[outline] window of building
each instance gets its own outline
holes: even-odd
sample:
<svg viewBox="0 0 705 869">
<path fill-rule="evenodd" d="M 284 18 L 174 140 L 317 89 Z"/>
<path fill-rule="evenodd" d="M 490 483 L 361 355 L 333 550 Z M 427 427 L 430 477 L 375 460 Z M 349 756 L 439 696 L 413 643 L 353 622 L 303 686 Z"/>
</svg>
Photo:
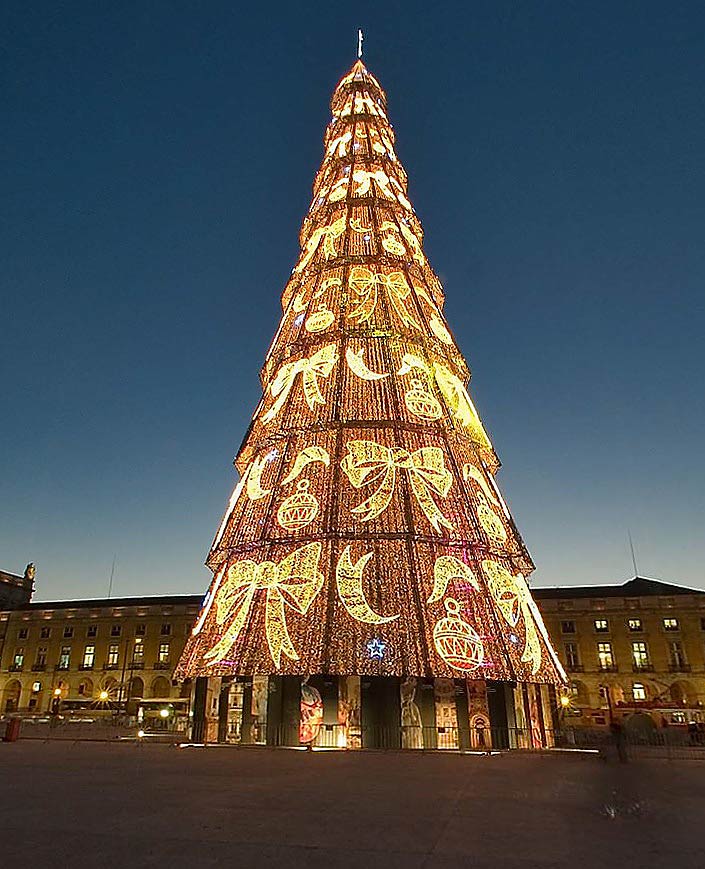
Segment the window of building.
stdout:
<svg viewBox="0 0 705 869">
<path fill-rule="evenodd" d="M 70 665 L 71 646 L 62 646 L 59 657 L 58 668 L 61 669 L 69 669 Z"/>
<path fill-rule="evenodd" d="M 98 626 L 96 624 L 88 625 L 87 632 L 87 638 L 93 638 L 97 637 L 97 630 Z"/>
<path fill-rule="evenodd" d="M 664 618 L 663 621 L 664 631 L 679 631 L 679 623 L 677 618 Z"/>
<path fill-rule="evenodd" d="M 63 632 L 63 637 L 66 638 L 73 638 L 74 630 L 72 626 L 65 626 Z"/>
<path fill-rule="evenodd" d="M 13 668 L 17 670 L 22 669 L 24 662 L 24 647 L 18 647 L 15 651 L 13 658 Z"/>
<path fill-rule="evenodd" d="M 135 633 L 136 636 L 145 636 L 146 632 L 146 624 L 142 623 L 136 624 Z"/>
<path fill-rule="evenodd" d="M 160 633 L 163 636 L 169 636 L 171 633 L 171 623 L 162 623 Z"/>
<path fill-rule="evenodd" d="M 168 664 L 169 660 L 170 652 L 170 643 L 164 642 L 159 645 L 158 659 L 159 663 Z"/>
<path fill-rule="evenodd" d="M 686 664 L 685 656 L 682 644 L 680 641 L 673 641 L 668 644 L 669 648 L 669 661 L 672 668 L 684 668 Z"/>
<path fill-rule="evenodd" d="M 607 619 L 595 619 L 594 622 L 594 628 L 596 632 L 600 632 L 604 633 L 609 631 L 609 624 Z"/>
<path fill-rule="evenodd" d="M 122 628 L 121 625 L 117 624 L 113 624 L 112 626 L 111 624 L 111 637 L 120 637 Z"/>
<path fill-rule="evenodd" d="M 137 638 L 134 645 L 133 650 L 132 660 L 133 664 L 138 664 L 144 662 L 144 646 L 143 642 L 141 638 Z"/>
<path fill-rule="evenodd" d="M 579 665 L 579 661 L 578 648 L 576 643 L 570 642 L 565 644 L 565 654 L 567 667 L 570 669 L 576 669 Z"/>
<path fill-rule="evenodd" d="M 43 626 L 40 630 L 40 639 L 49 639 L 51 635 L 51 628 L 48 626 Z"/>
<path fill-rule="evenodd" d="M 636 669 L 645 669 L 649 667 L 649 655 L 647 646 L 645 642 L 632 642 L 632 648 L 633 664 Z"/>
<path fill-rule="evenodd" d="M 90 644 L 85 646 L 83 660 L 83 668 L 93 668 L 95 659 L 95 645 Z"/>
<path fill-rule="evenodd" d="M 36 681 L 32 683 L 32 689 L 31 689 L 33 693 L 37 693 L 41 692 L 42 688 L 41 682 L 37 681 Z"/>
<path fill-rule="evenodd" d="M 107 666 L 111 668 L 117 668 L 119 664 L 119 644 L 110 644 L 108 647 Z"/>
<path fill-rule="evenodd" d="M 705 617 L 701 617 L 700 620 L 701 630 L 705 631 Z"/>
<path fill-rule="evenodd" d="M 561 632 L 565 634 L 575 634 L 575 622 L 572 620 L 562 620 L 561 623 Z"/>
<path fill-rule="evenodd" d="M 628 620 L 628 628 L 630 632 L 641 632 L 643 629 L 642 624 L 642 620 L 638 618 L 632 618 Z"/>
<path fill-rule="evenodd" d="M 46 666 L 47 649 L 46 645 L 41 647 L 38 647 L 36 657 L 35 668 L 42 668 Z"/>
<path fill-rule="evenodd" d="M 614 666 L 614 662 L 611 643 L 607 642 L 602 642 L 597 644 L 599 666 L 601 670 L 611 670 Z"/>
<path fill-rule="evenodd" d="M 671 719 L 673 724 L 686 724 L 686 716 L 685 712 L 679 711 L 673 711 L 671 714 Z"/>
<path fill-rule="evenodd" d="M 18 638 L 19 640 L 23 640 L 28 638 L 28 628 L 24 627 L 18 630 Z"/>
<path fill-rule="evenodd" d="M 647 699 L 645 686 L 641 683 L 633 683 L 632 688 L 632 693 L 634 701 L 644 701 Z"/>
</svg>

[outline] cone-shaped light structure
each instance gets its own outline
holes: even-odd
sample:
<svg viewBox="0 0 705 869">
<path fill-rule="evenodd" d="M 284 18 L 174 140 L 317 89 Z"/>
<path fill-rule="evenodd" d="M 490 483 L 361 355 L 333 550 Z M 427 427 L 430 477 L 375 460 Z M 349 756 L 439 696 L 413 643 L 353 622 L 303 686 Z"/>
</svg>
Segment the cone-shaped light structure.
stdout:
<svg viewBox="0 0 705 869">
<path fill-rule="evenodd" d="M 500 463 L 467 390 L 469 371 L 443 316 L 444 292 L 424 253 L 422 228 L 407 194 L 407 176 L 397 156 L 384 91 L 359 60 L 335 89 L 323 160 L 313 185 L 313 198 L 300 233 L 301 254 L 282 295 L 283 316 L 261 372 L 263 394 L 235 463 L 241 476 L 207 558 L 215 576 L 177 670 L 178 677 L 237 674 L 353 674 L 444 677 L 557 683 L 565 679 L 524 578 L 534 568 L 493 477 Z"/>
</svg>

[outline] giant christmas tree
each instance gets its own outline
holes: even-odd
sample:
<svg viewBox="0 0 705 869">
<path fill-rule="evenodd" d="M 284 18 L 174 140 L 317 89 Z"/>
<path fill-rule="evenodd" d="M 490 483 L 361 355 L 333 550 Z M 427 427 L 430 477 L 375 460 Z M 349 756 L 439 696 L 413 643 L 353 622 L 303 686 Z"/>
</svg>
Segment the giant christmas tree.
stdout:
<svg viewBox="0 0 705 869">
<path fill-rule="evenodd" d="M 359 60 L 335 89 L 323 160 L 313 185 L 313 198 L 300 233 L 301 254 L 282 296 L 283 315 L 261 372 L 263 394 L 235 462 L 240 476 L 206 562 L 215 575 L 177 670 L 177 677 L 217 676 L 384 677 L 558 684 L 564 677 L 524 578 L 534 567 L 495 481 L 499 461 L 468 392 L 469 370 L 443 317 L 444 289 L 424 256 L 422 227 L 407 195 L 407 177 L 395 151 L 384 91 Z"/>
</svg>

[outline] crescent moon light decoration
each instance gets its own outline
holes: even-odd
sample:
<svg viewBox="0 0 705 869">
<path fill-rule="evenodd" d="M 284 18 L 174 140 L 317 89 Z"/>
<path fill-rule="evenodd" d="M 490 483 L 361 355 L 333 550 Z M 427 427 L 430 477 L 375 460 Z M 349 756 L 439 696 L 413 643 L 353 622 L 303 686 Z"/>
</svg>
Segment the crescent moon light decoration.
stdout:
<svg viewBox="0 0 705 869">
<path fill-rule="evenodd" d="M 389 376 L 388 373 L 381 374 L 375 372 L 368 368 L 362 358 L 365 348 L 361 348 L 356 352 L 349 348 L 346 351 L 346 359 L 348 366 L 353 373 L 361 379 L 369 381 L 374 381 L 383 379 Z"/>
<path fill-rule="evenodd" d="M 326 466 L 330 466 L 330 455 L 325 449 L 319 446 L 314 445 L 305 448 L 298 453 L 291 469 L 284 479 L 281 481 L 280 485 L 285 485 L 291 482 L 298 477 L 304 467 L 313 462 L 321 462 Z"/>
<path fill-rule="evenodd" d="M 269 458 L 265 456 L 260 459 L 255 459 L 252 463 L 249 470 L 246 486 L 249 499 L 255 501 L 265 497 L 271 493 L 271 490 L 264 489 L 261 485 L 261 478 Z"/>
<path fill-rule="evenodd" d="M 350 552 L 351 546 L 347 545 L 339 559 L 336 568 L 336 581 L 338 593 L 343 604 L 350 615 L 359 622 L 370 624 L 383 624 L 397 619 L 400 614 L 384 617 L 374 612 L 370 607 L 367 601 L 362 588 L 362 578 L 365 567 L 372 556 L 372 552 L 365 554 L 353 565 L 351 561 Z"/>
</svg>

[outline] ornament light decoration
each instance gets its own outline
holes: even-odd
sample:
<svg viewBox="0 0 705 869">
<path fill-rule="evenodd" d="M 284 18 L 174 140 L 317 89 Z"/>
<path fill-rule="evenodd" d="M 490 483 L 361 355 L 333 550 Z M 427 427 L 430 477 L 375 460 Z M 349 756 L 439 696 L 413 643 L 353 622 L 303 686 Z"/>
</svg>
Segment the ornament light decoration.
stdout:
<svg viewBox="0 0 705 869">
<path fill-rule="evenodd" d="M 376 78 L 358 60 L 333 93 L 321 164 L 314 181 L 311 203 L 300 230 L 300 255 L 282 293 L 283 314 L 261 371 L 263 393 L 235 462 L 240 476 L 206 562 L 215 575 L 176 672 L 178 679 L 202 675 L 331 674 L 490 679 L 559 683 L 564 678 L 524 579 L 534 567 L 495 481 L 499 461 L 469 393 L 469 369 L 444 320 L 444 291 L 424 252 L 422 227 L 408 196 L 407 176 L 395 150 L 396 137 L 387 115 L 387 99 Z M 312 732 L 317 728 L 317 702 L 314 689 L 304 691 Z"/>
</svg>

